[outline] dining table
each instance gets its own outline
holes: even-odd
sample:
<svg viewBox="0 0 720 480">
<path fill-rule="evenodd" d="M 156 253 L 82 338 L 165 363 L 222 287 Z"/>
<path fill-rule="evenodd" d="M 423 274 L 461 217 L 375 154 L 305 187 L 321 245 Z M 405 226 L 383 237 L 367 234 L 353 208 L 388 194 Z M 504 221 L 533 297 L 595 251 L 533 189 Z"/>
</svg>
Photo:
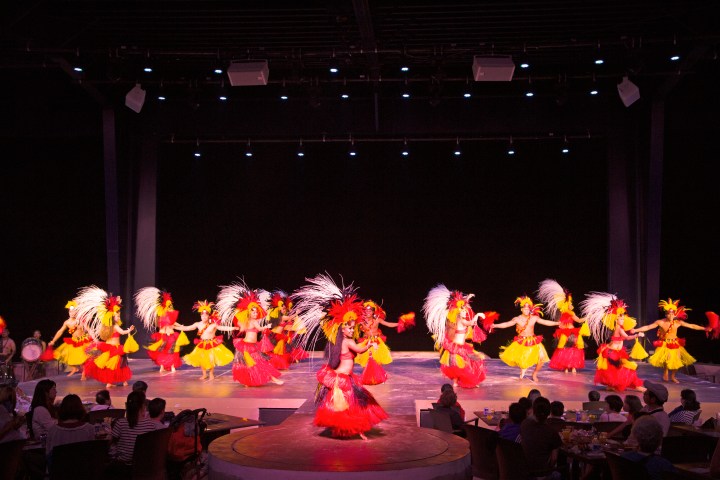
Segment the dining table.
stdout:
<svg viewBox="0 0 720 480">
<path fill-rule="evenodd" d="M 243 428 L 263 426 L 265 422 L 244 417 L 239 417 L 221 413 L 207 413 L 203 419 L 207 426 L 202 437 L 202 443 L 205 448 L 214 440 L 229 433 L 233 430 Z"/>
<path fill-rule="evenodd" d="M 691 463 L 676 463 L 674 466 L 679 474 L 683 476 L 683 478 L 705 480 L 713 478 L 710 474 L 710 466 L 709 462 L 693 462 Z"/>
</svg>

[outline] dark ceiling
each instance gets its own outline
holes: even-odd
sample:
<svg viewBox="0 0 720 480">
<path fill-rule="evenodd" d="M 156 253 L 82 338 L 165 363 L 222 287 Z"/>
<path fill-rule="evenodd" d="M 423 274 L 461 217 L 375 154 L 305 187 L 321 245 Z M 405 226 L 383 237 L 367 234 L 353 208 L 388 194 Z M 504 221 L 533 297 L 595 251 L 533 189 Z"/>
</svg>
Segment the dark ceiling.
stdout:
<svg viewBox="0 0 720 480">
<path fill-rule="evenodd" d="M 230 98 L 246 96 L 276 98 L 283 85 L 301 95 L 328 95 L 325 85 L 333 84 L 333 94 L 345 86 L 358 96 L 380 91 L 381 95 L 396 95 L 406 84 L 431 96 L 460 96 L 470 84 L 474 95 L 522 95 L 529 85 L 537 90 L 563 88 L 588 91 L 595 85 L 611 87 L 624 75 L 655 86 L 679 71 L 692 74 L 709 67 L 717 69 L 716 54 L 720 36 L 720 1 L 571 0 L 411 2 L 329 1 L 203 1 L 193 0 L 117 1 L 44 0 L 36 2 L 3 2 L 2 70 L 60 69 L 99 98 L 121 98 L 136 81 L 152 92 L 161 87 L 183 97 L 227 83 L 223 76 L 212 73 L 215 68 L 225 69 L 231 60 L 265 59 L 269 61 L 270 87 L 232 90 Z M 513 83 L 472 85 L 472 56 L 512 55 L 516 65 L 527 61 L 529 69 L 516 69 Z M 678 62 L 668 60 L 673 51 L 682 56 Z M 338 66 L 338 74 L 328 73 L 332 63 Z M 82 74 L 72 71 L 77 64 L 83 67 Z M 401 65 L 410 67 L 407 73 L 400 72 Z M 598 57 L 605 61 L 601 66 L 594 63 Z"/>
</svg>

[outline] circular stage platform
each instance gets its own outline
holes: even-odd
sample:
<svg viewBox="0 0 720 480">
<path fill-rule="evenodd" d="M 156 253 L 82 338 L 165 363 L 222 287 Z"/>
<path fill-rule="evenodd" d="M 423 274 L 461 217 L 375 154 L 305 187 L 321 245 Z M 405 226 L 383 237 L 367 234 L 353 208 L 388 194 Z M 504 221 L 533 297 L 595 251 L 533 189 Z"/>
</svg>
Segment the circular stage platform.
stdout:
<svg viewBox="0 0 720 480">
<path fill-rule="evenodd" d="M 209 447 L 210 459 L 209 464 L 211 480 L 241 479 L 246 480 L 267 480 L 277 478 L 308 479 L 391 479 L 396 480 L 471 479 L 469 444 L 465 440 L 454 435 L 435 430 L 393 423 L 391 419 L 382 423 L 376 428 L 367 433 L 368 442 L 359 438 L 337 439 L 329 437 L 326 431 L 312 425 L 313 416 L 295 414 L 280 425 L 254 429 L 227 435 L 216 440 Z"/>
</svg>

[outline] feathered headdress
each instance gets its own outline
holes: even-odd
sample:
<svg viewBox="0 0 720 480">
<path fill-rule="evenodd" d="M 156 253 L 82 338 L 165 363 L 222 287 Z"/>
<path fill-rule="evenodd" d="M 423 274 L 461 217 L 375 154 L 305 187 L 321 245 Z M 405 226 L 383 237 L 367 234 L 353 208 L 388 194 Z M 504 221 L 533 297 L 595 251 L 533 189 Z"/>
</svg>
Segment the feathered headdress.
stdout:
<svg viewBox="0 0 720 480">
<path fill-rule="evenodd" d="M 538 315 L 542 316 L 542 307 L 543 305 L 539 303 L 535 304 L 530 297 L 526 295 L 523 295 L 516 298 L 514 302 L 515 305 L 522 309 L 525 306 L 530 306 L 530 315 Z"/>
<path fill-rule="evenodd" d="M 605 342 L 614 330 L 617 318 L 619 315 L 627 313 L 627 306 L 622 299 L 618 299 L 615 295 L 604 292 L 592 292 L 586 295 L 586 299 L 581 302 L 581 306 L 582 316 L 586 318 L 587 324 L 591 332 L 593 337 L 598 344 Z M 632 318 L 626 315 L 623 327 L 626 331 L 634 328 L 637 322 Z"/>
<path fill-rule="evenodd" d="M 6 322 L 4 320 L 2 316 L 0 316 L 0 334 L 3 332 L 6 326 Z"/>
<path fill-rule="evenodd" d="M 541 282 L 537 293 L 539 300 L 543 303 L 550 318 L 555 319 L 558 313 L 562 314 L 570 311 L 572 306 L 572 294 L 561 286 L 558 282 L 552 279 L 546 279 Z"/>
<path fill-rule="evenodd" d="M 289 298 L 295 303 L 294 311 L 297 315 L 301 324 L 305 326 L 306 331 L 302 336 L 302 346 L 314 346 L 321 331 L 330 342 L 334 343 L 336 339 L 338 330 L 343 324 L 357 319 L 362 313 L 362 302 L 358 299 L 353 285 L 339 287 L 328 273 L 305 279 L 308 284 L 296 290 Z"/>
<path fill-rule="evenodd" d="M 383 308 L 375 302 L 371 300 L 366 300 L 368 301 L 364 301 L 362 305 L 363 309 L 371 309 L 374 315 L 378 317 L 379 319 L 384 320 L 386 319 L 387 315 Z"/>
<path fill-rule="evenodd" d="M 706 311 L 706 316 L 708 320 L 708 325 L 709 331 L 706 331 L 706 336 L 712 335 L 712 339 L 718 339 L 720 336 L 720 316 L 714 312 L 710 311 Z"/>
<path fill-rule="evenodd" d="M 81 288 L 75 300 L 77 303 L 77 313 L 76 318 L 97 338 L 102 327 L 112 327 L 114 315 L 120 311 L 122 299 L 118 296 L 114 296 L 99 287 L 93 285 Z"/>
<path fill-rule="evenodd" d="M 73 310 L 73 309 L 77 308 L 78 305 L 76 301 L 75 300 L 71 300 L 66 303 L 65 308 L 69 310 Z"/>
<path fill-rule="evenodd" d="M 680 305 L 680 299 L 672 301 L 672 297 L 667 300 L 661 300 L 658 305 L 664 312 L 673 311 L 675 312 L 675 317 L 681 320 L 686 320 L 688 317 L 687 313 L 690 309 Z"/>
<path fill-rule="evenodd" d="M 445 336 L 446 322 L 456 323 L 460 310 L 465 308 L 470 309 L 469 303 L 473 295 L 466 295 L 459 291 L 450 291 L 444 284 L 439 284 L 430 290 L 424 302 L 423 309 L 427 327 L 434 337 L 436 349 L 441 346 Z"/>
<path fill-rule="evenodd" d="M 290 303 L 288 299 L 288 295 L 285 291 L 281 290 L 276 290 L 272 292 L 270 301 L 270 305 L 269 316 L 274 317 L 279 316 L 279 312 L 281 311 L 283 307 L 290 308 Z"/>
<path fill-rule="evenodd" d="M 221 324 L 227 326 L 239 326 L 243 327 L 247 326 L 250 308 L 256 307 L 258 311 L 258 322 L 266 317 L 270 298 L 270 293 L 262 289 L 254 290 L 249 288 L 242 278 L 239 282 L 234 282 L 230 285 L 222 286 L 217 298 L 217 310 L 221 320 Z"/>
<path fill-rule="evenodd" d="M 147 330 L 153 330 L 157 327 L 158 319 L 166 315 L 169 311 L 173 309 L 172 295 L 168 292 L 160 290 L 154 287 L 145 287 L 138 290 L 134 296 L 137 317 L 140 318 Z"/>
<path fill-rule="evenodd" d="M 192 309 L 200 313 L 206 312 L 210 315 L 213 311 L 213 306 L 216 304 L 213 302 L 209 302 L 206 300 L 199 300 L 194 303 Z"/>
</svg>

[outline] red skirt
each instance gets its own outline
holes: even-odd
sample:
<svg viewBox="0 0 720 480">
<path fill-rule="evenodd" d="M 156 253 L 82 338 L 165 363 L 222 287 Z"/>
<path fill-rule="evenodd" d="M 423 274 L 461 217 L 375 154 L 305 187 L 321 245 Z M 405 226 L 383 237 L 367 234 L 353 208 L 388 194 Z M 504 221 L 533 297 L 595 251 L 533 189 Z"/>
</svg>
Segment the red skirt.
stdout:
<svg viewBox="0 0 720 480">
<path fill-rule="evenodd" d="M 361 386 L 359 377 L 354 374 L 349 375 L 337 373 L 326 364 L 316 375 L 319 383 L 315 398 L 317 409 L 313 425 L 329 428 L 333 437 L 351 437 L 369 431 L 374 425 L 389 417 L 387 414 L 368 391 Z"/>
<path fill-rule="evenodd" d="M 628 388 L 637 388 L 643 385 L 643 381 L 637 377 L 636 370 L 625 366 L 626 363 L 632 364 L 634 363 L 629 361 L 629 356 L 625 349 L 617 350 L 607 348 L 607 345 L 603 345 L 597 350 L 600 356 L 594 380 L 595 384 L 603 384 L 621 393 Z"/>
<path fill-rule="evenodd" d="M 163 342 L 156 350 L 148 349 L 148 356 L 157 365 L 168 369 L 172 367 L 178 368 L 183 365 L 179 352 L 174 351 L 177 340 L 179 336 L 179 332 L 174 332 L 173 334 L 169 335 L 154 333 L 151 338 L 157 342 L 161 341 Z"/>
<path fill-rule="evenodd" d="M 485 379 L 486 373 L 483 360 L 475 353 L 471 344 L 459 345 L 449 341 L 445 341 L 443 347 L 444 351 L 441 356 L 441 372 L 448 378 L 452 380 L 456 380 L 459 386 L 463 388 L 474 388 Z"/>
<path fill-rule="evenodd" d="M 361 381 L 363 385 L 376 385 L 381 384 L 387 381 L 388 375 L 381 365 L 371 356 L 370 356 L 367 364 L 362 374 Z"/>
<path fill-rule="evenodd" d="M 84 365 L 84 370 L 87 377 L 93 378 L 100 382 L 108 384 L 123 383 L 131 379 L 132 373 L 128 365 L 127 359 L 122 345 L 112 345 L 105 343 L 100 343 L 95 346 L 102 354 L 89 358 Z M 98 365 L 100 361 L 102 366 Z"/>
<path fill-rule="evenodd" d="M 573 347 L 567 348 L 558 348 L 554 351 L 549 364 L 549 368 L 556 370 L 563 370 L 575 368 L 576 369 L 580 369 L 585 367 L 584 349 L 581 349 Z"/>
<path fill-rule="evenodd" d="M 266 356 L 261 353 L 261 346 L 257 343 L 248 343 L 241 339 L 237 339 L 233 342 L 236 349 L 235 360 L 232 369 L 233 379 L 241 384 L 252 387 L 267 384 L 273 377 L 277 378 L 282 375 L 276 368 L 271 365 Z"/>
</svg>

